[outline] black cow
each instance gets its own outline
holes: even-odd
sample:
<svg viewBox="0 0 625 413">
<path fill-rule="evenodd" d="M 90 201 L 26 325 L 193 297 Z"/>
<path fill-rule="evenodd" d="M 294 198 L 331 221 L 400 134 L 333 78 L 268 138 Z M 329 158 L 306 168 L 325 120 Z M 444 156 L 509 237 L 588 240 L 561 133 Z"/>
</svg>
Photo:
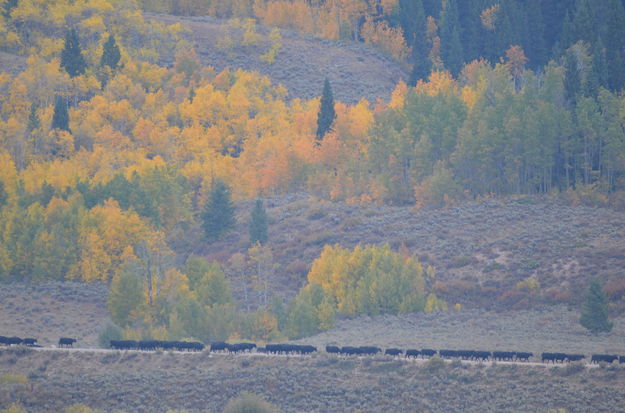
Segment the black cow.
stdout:
<svg viewBox="0 0 625 413">
<path fill-rule="evenodd" d="M 227 346 L 227 350 L 232 353 L 249 352 L 256 348 L 256 344 L 252 343 L 237 343 L 235 344 L 230 344 Z"/>
<path fill-rule="evenodd" d="M 61 337 L 59 340 L 58 345 L 59 348 L 63 348 L 63 347 L 67 348 L 71 348 L 76 341 L 77 343 L 77 339 L 65 337 Z"/>
<path fill-rule="evenodd" d="M 428 357 L 428 358 L 433 356 L 436 355 L 437 351 L 433 349 L 421 349 L 420 353 L 423 357 L 424 358 Z"/>
<path fill-rule="evenodd" d="M 390 349 L 386 349 L 384 354 L 386 355 L 395 356 L 399 356 L 403 354 L 403 352 L 401 349 L 393 348 L 388 348 Z"/>
<path fill-rule="evenodd" d="M 609 364 L 620 358 L 616 355 L 595 354 L 594 353 L 591 357 L 591 363 L 595 363 L 604 362 L 609 363 Z"/>
<path fill-rule="evenodd" d="M 516 352 L 504 351 L 493 351 L 492 356 L 494 360 L 499 361 L 513 361 L 516 355 Z"/>
<path fill-rule="evenodd" d="M 455 350 L 441 349 L 443 350 L 439 350 L 439 353 L 440 357 L 448 359 L 458 357 L 458 352 Z"/>
<path fill-rule="evenodd" d="M 553 363 L 560 362 L 564 362 L 567 358 L 567 354 L 558 352 L 554 353 L 544 352 L 546 353 L 542 353 L 541 357 L 541 361 L 543 362 L 547 362 L 552 361 Z"/>
<path fill-rule="evenodd" d="M 223 351 L 227 350 L 229 345 L 228 343 L 224 342 L 213 342 L 215 343 L 211 343 L 210 351 L 212 352 Z"/>
<path fill-rule="evenodd" d="M 421 352 L 419 350 L 413 349 L 407 349 L 405 353 L 405 355 L 407 358 L 411 357 L 418 358 Z"/>
<path fill-rule="evenodd" d="M 364 355 L 374 355 L 382 352 L 382 351 L 379 347 L 371 346 L 362 346 L 360 347 L 359 348 L 359 354 Z"/>
<path fill-rule="evenodd" d="M 487 351 L 474 351 L 473 353 L 473 357 L 475 360 L 486 361 L 491 357 L 491 352 Z"/>
<path fill-rule="evenodd" d="M 138 348 L 138 344 L 136 341 L 132 340 L 110 340 L 110 346 L 112 349 L 123 350 L 129 350 L 136 349 Z"/>
<path fill-rule="evenodd" d="M 456 356 L 459 357 L 464 360 L 472 360 L 475 356 L 475 351 L 471 350 L 459 350 L 457 351 L 456 352 Z"/>
<path fill-rule="evenodd" d="M 569 362 L 574 362 L 582 360 L 586 358 L 585 355 L 581 354 L 567 354 L 566 356 L 566 360 Z"/>
<path fill-rule="evenodd" d="M 619 356 L 619 364 L 621 364 L 625 363 L 625 356 Z"/>
<path fill-rule="evenodd" d="M 340 348 L 340 353 L 346 355 L 356 355 L 360 354 L 360 349 L 356 347 L 350 346 L 344 346 Z"/>
<path fill-rule="evenodd" d="M 24 338 L 23 340 L 23 344 L 27 346 L 33 347 L 36 345 L 37 341 L 37 339 L 33 338 Z"/>
<path fill-rule="evenodd" d="M 327 353 L 336 354 L 340 353 L 340 349 L 338 346 L 328 345 L 326 347 L 326 351 Z"/>
<path fill-rule="evenodd" d="M 22 344 L 23 340 L 21 338 L 17 337 L 8 337 L 0 336 L 0 343 L 1 343 L 8 346 L 15 344 L 16 345 Z"/>
<path fill-rule="evenodd" d="M 317 352 L 317 348 L 311 345 L 300 345 L 299 348 L 299 353 L 303 355 L 312 353 Z"/>
<path fill-rule="evenodd" d="M 529 352 L 516 352 L 516 357 L 517 361 L 522 361 L 529 362 L 529 358 L 533 356 L 533 353 Z"/>
</svg>

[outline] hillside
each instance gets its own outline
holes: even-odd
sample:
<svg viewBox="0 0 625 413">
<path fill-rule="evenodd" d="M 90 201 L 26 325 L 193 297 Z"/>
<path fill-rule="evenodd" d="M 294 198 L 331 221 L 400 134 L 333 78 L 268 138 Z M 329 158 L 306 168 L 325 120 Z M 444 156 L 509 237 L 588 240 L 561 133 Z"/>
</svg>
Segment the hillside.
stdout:
<svg viewBox="0 0 625 413">
<path fill-rule="evenodd" d="M 273 65 L 262 61 L 259 57 L 271 46 L 268 37 L 270 29 L 260 26 L 256 29 L 260 36 L 260 47 L 249 47 L 236 42 L 230 50 L 217 47 L 218 39 L 231 32 L 240 37 L 243 29 L 228 29 L 227 25 L 228 21 L 207 16 L 197 17 L 185 17 L 147 13 L 146 19 L 169 25 L 181 22 L 187 30 L 181 35 L 195 46 L 201 64 L 212 66 L 219 72 L 227 68 L 231 70 L 241 69 L 258 72 L 269 77 L 274 84 L 281 84 L 287 88 L 289 98 L 312 99 L 320 95 L 325 76 L 331 80 L 335 98 L 339 101 L 349 104 L 355 104 L 363 98 L 373 103 L 380 98 L 387 101 L 398 82 L 407 79 L 407 74 L 399 63 L 370 47 L 352 42 L 336 42 L 299 34 L 288 30 L 281 30 L 282 46 Z M 171 65 L 174 61 L 164 60 L 162 64 Z"/>
<path fill-rule="evenodd" d="M 338 243 L 348 248 L 360 244 L 389 244 L 396 250 L 403 244 L 409 253 L 437 270 L 435 291 L 451 303 L 488 308 L 527 308 L 537 303 L 579 303 L 589 277 L 596 277 L 605 282 L 622 279 L 622 261 L 625 256 L 625 213 L 603 208 L 567 205 L 561 201 L 544 197 L 475 201 L 457 207 L 435 211 L 415 211 L 412 207 L 366 206 L 316 200 L 305 194 L 267 198 L 265 203 L 270 220 L 269 245 L 278 265 L 272 283 L 274 291 L 287 297 L 292 296 L 304 282 L 308 267 L 320 253 L 324 245 Z M 211 245 L 201 242 L 199 230 L 189 234 L 185 242 L 177 245 L 177 250 L 182 256 L 192 253 L 223 261 L 236 252 L 244 252 L 248 245 L 248 223 L 252 202 L 237 203 L 238 223 L 236 230 L 222 240 Z M 538 281 L 539 287 L 535 290 L 517 288 L 516 284 L 530 277 Z"/>
<path fill-rule="evenodd" d="M 400 362 L 387 357 L 367 358 L 341 358 L 319 355 L 299 357 L 227 356 L 222 355 L 124 352 L 108 353 L 56 351 L 36 352 L 31 349 L 0 350 L 0 372 L 28 375 L 29 384 L 5 385 L 0 388 L 0 406 L 5 406 L 11 401 L 20 400 L 29 412 L 59 411 L 72 404 L 80 403 L 107 411 L 164 412 L 168 409 L 183 409 L 190 412 L 221 412 L 228 400 L 245 390 L 259 394 L 278 406 L 282 413 L 301 412 L 373 412 L 386 411 L 459 412 L 468 413 L 489 411 L 506 412 L 547 412 L 551 409 L 564 409 L 568 412 L 616 412 L 625 404 L 625 369 L 614 367 L 586 369 L 578 366 L 557 368 L 512 366 L 501 364 L 491 366 L 450 364 L 443 366 L 419 362 Z"/>
</svg>

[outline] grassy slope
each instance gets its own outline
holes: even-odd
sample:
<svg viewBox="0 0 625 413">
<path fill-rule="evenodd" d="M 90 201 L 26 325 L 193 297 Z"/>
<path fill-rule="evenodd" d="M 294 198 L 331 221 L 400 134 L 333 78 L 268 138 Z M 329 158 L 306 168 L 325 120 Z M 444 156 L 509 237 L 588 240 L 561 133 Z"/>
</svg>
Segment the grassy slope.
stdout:
<svg viewBox="0 0 625 413">
<path fill-rule="evenodd" d="M 33 352 L 14 350 L 0 350 L 0 371 L 30 376 L 30 385 L 0 386 L 0 408 L 13 400 L 20 399 L 29 412 L 50 412 L 75 403 L 82 403 L 109 411 L 121 409 L 131 412 L 163 412 L 170 408 L 187 409 L 191 412 L 220 412 L 227 401 L 244 389 L 259 394 L 281 407 L 281 412 L 403 412 L 408 411 L 431 412 L 546 412 L 551 408 L 567 408 L 569 412 L 616 412 L 625 405 L 625 369 L 616 366 L 603 369 L 528 367 L 498 365 L 490 367 L 480 366 L 447 365 L 439 370 L 431 370 L 423 363 L 393 361 L 389 358 L 361 359 L 343 359 L 321 355 L 304 358 L 269 358 L 261 356 L 238 357 L 206 354 L 103 353 Z"/>
<path fill-rule="evenodd" d="M 364 96 L 373 104 L 380 98 L 388 100 L 398 81 L 407 79 L 407 74 L 398 63 L 379 52 L 362 44 L 346 43 L 338 43 L 303 35 L 287 30 L 282 30 L 282 48 L 273 65 L 261 61 L 259 57 L 271 47 L 268 38 L 269 29 L 262 27 L 257 28 L 262 37 L 258 47 L 237 45 L 230 51 L 224 51 L 216 46 L 217 40 L 223 36 L 225 21 L 209 17 L 200 17 L 188 18 L 176 16 L 147 14 L 147 17 L 168 24 L 180 22 L 191 30 L 184 37 L 195 44 L 199 59 L 204 64 L 212 66 L 220 71 L 227 67 L 232 70 L 241 69 L 259 72 L 270 77 L 275 84 L 280 83 L 288 89 L 290 98 L 299 98 L 310 99 L 320 95 L 325 76 L 331 81 L 335 99 L 341 102 L 355 104 Z M 172 64 L 166 60 L 163 64 Z"/>
</svg>

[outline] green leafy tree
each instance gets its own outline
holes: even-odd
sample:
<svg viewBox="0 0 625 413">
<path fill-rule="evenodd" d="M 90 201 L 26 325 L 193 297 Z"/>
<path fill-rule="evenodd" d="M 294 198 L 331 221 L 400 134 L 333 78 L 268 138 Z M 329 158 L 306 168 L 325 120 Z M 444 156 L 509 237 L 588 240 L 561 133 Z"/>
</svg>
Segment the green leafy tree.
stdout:
<svg viewBox="0 0 625 413">
<path fill-rule="evenodd" d="M 101 67 L 107 66 L 114 70 L 118 67 L 119 62 L 121 58 L 120 50 L 116 43 L 114 36 L 111 34 L 108 38 L 103 47 L 103 51 L 100 62 Z"/>
<path fill-rule="evenodd" d="M 318 113 L 316 137 L 318 144 L 322 141 L 327 132 L 332 131 L 332 125 L 336 117 L 336 113 L 334 107 L 334 101 L 332 89 L 328 78 L 326 77 L 320 103 L 320 108 Z"/>
<path fill-rule="evenodd" d="M 126 270 L 117 277 L 113 278 L 109 291 L 109 295 L 107 301 L 108 308 L 111 314 L 111 318 L 115 324 L 125 327 L 131 323 L 133 316 L 146 299 L 143 289 L 142 281 L 137 276 Z"/>
<path fill-rule="evenodd" d="M 612 331 L 613 323 L 608 320 L 608 300 L 601 284 L 597 279 L 593 279 L 590 283 L 586 296 L 586 300 L 583 306 L 582 314 L 580 320 L 580 324 L 593 333 L 596 334 L 600 332 L 607 332 Z"/>
<path fill-rule="evenodd" d="M 236 223 L 234 206 L 231 200 L 230 189 L 223 181 L 217 180 L 213 185 L 210 192 L 208 201 L 207 201 L 202 214 L 203 226 L 206 238 L 210 240 L 215 240 L 233 229 Z"/>
<path fill-rule="evenodd" d="M 261 244 L 265 244 L 268 239 L 268 218 L 262 200 L 258 199 L 255 204 L 255 206 L 251 213 L 250 225 L 249 229 L 250 235 L 250 244 L 256 244 L 257 242 Z"/>
<path fill-rule="evenodd" d="M 86 62 L 81 50 L 78 33 L 73 27 L 70 30 L 66 32 L 64 48 L 61 54 L 61 67 L 65 68 L 70 77 L 75 77 L 84 74 L 87 66 Z"/>
<path fill-rule="evenodd" d="M 55 100 L 54 111 L 53 115 L 51 129 L 57 129 L 64 130 L 70 132 L 69 123 L 69 116 L 67 103 L 64 98 L 60 96 L 56 96 Z"/>
</svg>

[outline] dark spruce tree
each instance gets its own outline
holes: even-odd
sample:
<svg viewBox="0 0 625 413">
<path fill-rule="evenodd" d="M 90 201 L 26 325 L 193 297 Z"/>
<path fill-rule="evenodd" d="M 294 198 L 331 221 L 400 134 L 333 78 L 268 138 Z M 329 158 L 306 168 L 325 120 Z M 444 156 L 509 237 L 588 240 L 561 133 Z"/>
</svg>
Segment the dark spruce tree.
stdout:
<svg viewBox="0 0 625 413">
<path fill-rule="evenodd" d="M 2 13 L 6 20 L 10 19 L 13 9 L 17 7 L 18 3 L 18 0 L 6 0 L 6 1 L 3 6 Z"/>
<path fill-rule="evenodd" d="M 268 218 L 262 200 L 258 199 L 255 204 L 255 206 L 251 213 L 250 220 L 249 230 L 250 234 L 250 244 L 254 245 L 255 243 L 265 244 L 268 240 Z"/>
<path fill-rule="evenodd" d="M 111 34 L 108 38 L 103 47 L 103 52 L 100 61 L 100 66 L 102 67 L 107 66 L 114 70 L 118 67 L 119 62 L 121 58 L 120 50 L 116 43 L 114 36 Z"/>
<path fill-rule="evenodd" d="M 317 144 L 320 144 L 326 133 L 332 130 L 332 125 L 336 117 L 336 113 L 334 107 L 334 101 L 331 86 L 327 77 L 324 82 L 324 86 L 321 98 L 320 107 L 318 115 L 316 136 Z"/>
<path fill-rule="evenodd" d="M 584 304 L 580 320 L 581 325 L 593 333 L 596 334 L 600 332 L 607 332 L 612 331 L 613 323 L 608 320 L 608 299 L 600 283 L 597 279 L 593 279 L 591 282 L 586 295 L 586 300 Z"/>
<path fill-rule="evenodd" d="M 214 241 L 234 228 L 236 222 L 234 213 L 235 209 L 231 199 L 230 190 L 226 184 L 220 180 L 214 182 L 209 194 L 209 198 L 205 205 L 202 215 L 202 224 L 206 238 L 209 240 Z"/>
<path fill-rule="evenodd" d="M 64 130 L 70 132 L 69 123 L 69 119 L 68 106 L 66 100 L 60 96 L 56 96 L 55 101 L 54 111 L 52 120 L 51 129 L 57 129 Z"/>
<path fill-rule="evenodd" d="M 71 77 L 75 77 L 84 74 L 86 69 L 87 65 L 81 50 L 79 40 L 78 34 L 74 28 L 71 28 L 66 34 L 64 48 L 61 54 L 61 67 L 63 67 Z"/>
</svg>

